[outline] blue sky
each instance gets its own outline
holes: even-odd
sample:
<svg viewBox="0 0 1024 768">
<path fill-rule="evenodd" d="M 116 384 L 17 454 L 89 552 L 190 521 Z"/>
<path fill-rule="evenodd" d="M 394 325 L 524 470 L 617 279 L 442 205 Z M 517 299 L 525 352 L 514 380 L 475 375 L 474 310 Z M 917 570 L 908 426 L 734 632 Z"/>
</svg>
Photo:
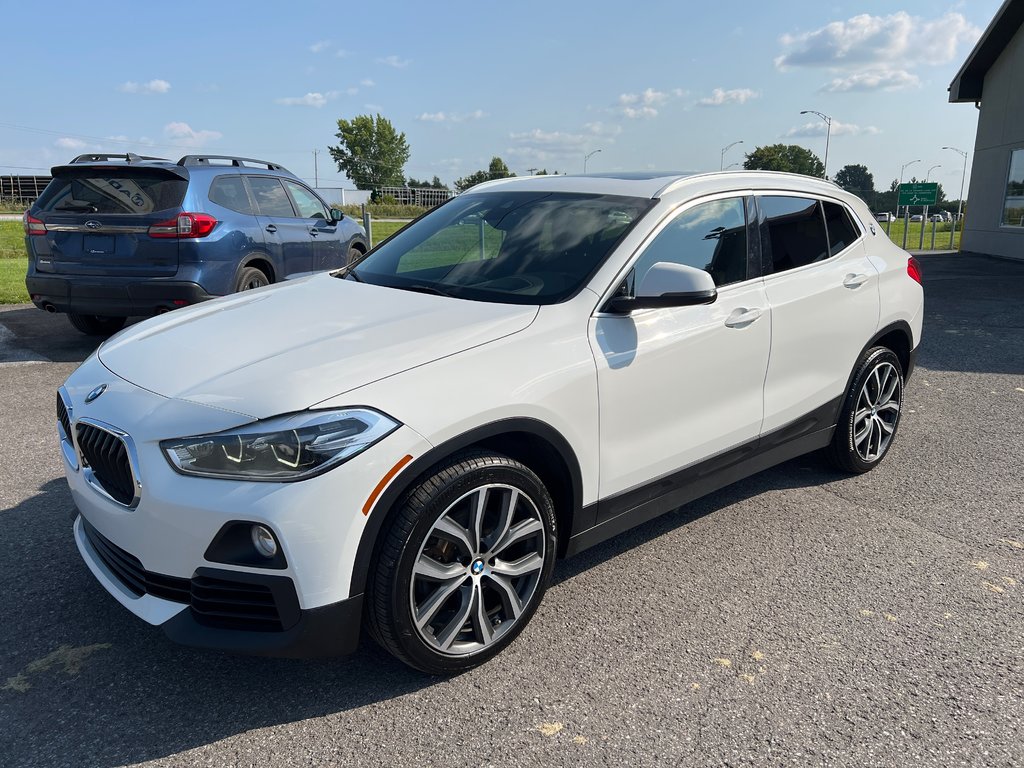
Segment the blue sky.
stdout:
<svg viewBox="0 0 1024 768">
<path fill-rule="evenodd" d="M 317 148 L 320 185 L 351 187 L 327 155 L 339 119 L 379 111 L 407 135 L 412 152 L 406 175 L 450 181 L 483 167 L 497 154 L 519 175 L 533 168 L 578 173 L 590 151 L 588 170 L 718 169 L 723 146 L 741 140 L 724 158 L 728 166 L 758 145 L 795 142 L 823 155 L 825 124 L 800 110 L 816 110 L 833 116 L 829 174 L 848 163 L 865 163 L 884 189 L 908 160 L 907 178 L 928 172 L 955 197 L 963 162 L 945 144 L 972 152 L 978 114 L 972 105 L 947 103 L 947 86 L 1000 5 L 999 0 L 941 3 L 916 0 L 836 2 L 720 0 L 714 3 L 486 2 L 386 3 L 191 3 L 164 4 L 66 3 L 44 15 L 30 3 L 7 4 L 4 48 L 8 66 L 0 124 L 0 173 L 33 173 L 86 151 L 132 151 L 176 158 L 189 151 L 254 156 L 279 162 L 312 182 Z"/>
</svg>

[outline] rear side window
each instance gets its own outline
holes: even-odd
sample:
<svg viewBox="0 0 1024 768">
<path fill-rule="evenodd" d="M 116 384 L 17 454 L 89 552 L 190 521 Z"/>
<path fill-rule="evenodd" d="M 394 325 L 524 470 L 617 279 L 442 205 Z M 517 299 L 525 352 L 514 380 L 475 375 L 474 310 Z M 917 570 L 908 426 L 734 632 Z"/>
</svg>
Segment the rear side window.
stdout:
<svg viewBox="0 0 1024 768">
<path fill-rule="evenodd" d="M 287 194 L 279 179 L 273 177 L 255 176 L 249 176 L 248 180 L 260 214 L 270 216 L 295 217 L 295 213 Z"/>
<path fill-rule="evenodd" d="M 210 187 L 209 198 L 211 202 L 234 211 L 251 215 L 253 211 L 242 177 L 234 174 L 216 177 Z"/>
<path fill-rule="evenodd" d="M 833 202 L 823 201 L 823 205 L 830 246 L 830 254 L 834 256 L 844 250 L 859 237 L 859 232 L 854 225 L 846 209 L 841 205 Z"/>
<path fill-rule="evenodd" d="M 151 172 L 142 169 L 129 171 L 119 168 L 105 169 L 84 169 L 60 175 L 51 182 L 38 202 L 39 210 L 68 213 L 97 214 L 145 214 L 181 206 L 187 187 L 187 181 L 175 175 Z"/>
<path fill-rule="evenodd" d="M 817 200 L 783 196 L 765 196 L 759 198 L 762 224 L 762 249 L 764 254 L 766 272 L 782 272 L 826 259 L 830 256 L 821 204 Z"/>
<path fill-rule="evenodd" d="M 328 218 L 326 209 L 323 203 L 309 190 L 303 186 L 297 183 L 289 181 L 284 182 L 290 192 L 297 208 L 299 217 L 309 219 L 313 218 L 326 219 Z"/>
</svg>

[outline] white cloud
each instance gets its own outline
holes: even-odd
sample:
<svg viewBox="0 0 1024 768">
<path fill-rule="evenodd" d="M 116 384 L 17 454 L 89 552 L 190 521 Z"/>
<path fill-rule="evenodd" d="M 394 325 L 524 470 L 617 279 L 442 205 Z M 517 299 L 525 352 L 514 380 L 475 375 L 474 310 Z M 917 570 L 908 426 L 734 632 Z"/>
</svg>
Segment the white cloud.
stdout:
<svg viewBox="0 0 1024 768">
<path fill-rule="evenodd" d="M 325 94 L 318 92 L 308 92 L 304 96 L 296 97 L 285 97 L 277 99 L 275 103 L 291 106 L 304 106 L 320 108 L 326 105 L 328 101 L 336 96 L 337 92 L 329 92 Z"/>
<path fill-rule="evenodd" d="M 781 39 L 785 52 L 775 59 L 776 66 L 783 70 L 792 67 L 815 67 L 838 68 L 869 66 L 877 68 L 885 64 L 941 64 L 955 59 L 960 44 L 972 45 L 980 35 L 981 30 L 969 23 L 961 13 L 950 13 L 933 20 L 913 16 L 901 11 L 884 17 L 862 14 L 843 21 L 834 21 L 814 31 L 783 35 Z"/>
<path fill-rule="evenodd" d="M 171 122 L 164 126 L 164 134 L 167 138 L 172 140 L 178 145 L 193 148 L 199 148 L 222 137 L 220 132 L 206 129 L 196 130 L 184 122 Z"/>
<path fill-rule="evenodd" d="M 334 55 L 338 58 L 346 58 L 352 55 L 352 52 L 345 49 L 337 49 Z"/>
<path fill-rule="evenodd" d="M 873 126 L 861 126 L 849 123 L 843 123 L 833 118 L 831 125 L 831 136 L 856 135 L 873 135 L 881 133 L 881 130 Z M 827 123 L 820 121 L 809 122 L 789 130 L 784 136 L 788 137 L 824 137 L 828 130 Z"/>
<path fill-rule="evenodd" d="M 354 96 L 359 93 L 359 89 L 353 86 L 346 89 L 345 93 L 350 96 Z"/>
<path fill-rule="evenodd" d="M 54 143 L 55 146 L 61 149 L 73 151 L 79 151 L 84 149 L 90 145 L 80 139 L 68 137 L 62 137 L 57 139 Z"/>
<path fill-rule="evenodd" d="M 482 110 L 478 109 L 471 112 L 465 113 L 448 113 L 441 111 L 433 113 L 422 113 L 415 118 L 419 121 L 428 122 L 445 122 L 460 123 L 484 118 L 488 115 Z"/>
<path fill-rule="evenodd" d="M 584 130 L 579 132 L 534 130 L 510 133 L 509 137 L 513 144 L 504 154 L 522 163 L 558 164 L 575 167 L 577 163 L 582 163 L 582 155 L 587 151 L 616 143 L 614 138 L 622 132 L 621 126 L 595 122 L 585 124 Z"/>
<path fill-rule="evenodd" d="M 171 85 L 168 81 L 160 79 L 154 79 L 144 83 L 132 81 L 128 81 L 118 86 L 118 90 L 127 93 L 158 94 L 165 94 L 171 89 Z"/>
<path fill-rule="evenodd" d="M 639 93 L 624 93 L 619 96 L 616 111 L 630 119 L 647 118 L 652 118 L 658 115 L 660 107 L 664 104 L 673 96 L 678 98 L 686 93 L 681 89 L 673 89 L 671 93 L 662 92 L 652 88 L 648 88 Z"/>
<path fill-rule="evenodd" d="M 332 42 L 328 40 L 324 40 L 315 42 L 309 46 L 309 51 L 315 54 L 321 53 L 332 46 Z"/>
<path fill-rule="evenodd" d="M 819 90 L 829 92 L 872 91 L 880 90 L 893 91 L 919 87 L 921 82 L 919 77 L 901 69 L 880 69 L 860 72 L 844 77 L 834 79 Z"/>
<path fill-rule="evenodd" d="M 435 113 L 422 113 L 415 118 L 419 121 L 426 122 L 444 122 L 448 118 L 444 112 L 437 112 Z"/>
<path fill-rule="evenodd" d="M 364 87 L 374 87 L 376 84 L 372 79 L 366 78 L 362 80 L 361 79 L 360 84 Z"/>
<path fill-rule="evenodd" d="M 407 67 L 412 61 L 407 59 L 402 59 L 396 55 L 390 55 L 385 57 L 376 59 L 378 63 L 395 68 L 401 69 Z"/>
<path fill-rule="evenodd" d="M 715 88 L 712 92 L 712 96 L 700 99 L 696 102 L 699 106 L 714 107 L 729 104 L 743 104 L 752 99 L 759 97 L 759 93 L 753 90 L 744 88 L 726 90 L 719 88 Z"/>
</svg>

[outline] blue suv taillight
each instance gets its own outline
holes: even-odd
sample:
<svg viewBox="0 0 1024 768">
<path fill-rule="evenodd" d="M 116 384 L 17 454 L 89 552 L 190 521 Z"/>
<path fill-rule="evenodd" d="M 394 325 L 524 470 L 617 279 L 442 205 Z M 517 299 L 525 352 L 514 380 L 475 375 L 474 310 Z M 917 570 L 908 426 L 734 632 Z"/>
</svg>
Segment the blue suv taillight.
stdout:
<svg viewBox="0 0 1024 768">
<path fill-rule="evenodd" d="M 179 214 L 176 218 L 157 223 L 150 226 L 148 231 L 149 237 L 162 238 L 192 239 L 205 237 L 210 234 L 219 221 L 208 214 L 200 213 L 184 212 Z"/>
</svg>

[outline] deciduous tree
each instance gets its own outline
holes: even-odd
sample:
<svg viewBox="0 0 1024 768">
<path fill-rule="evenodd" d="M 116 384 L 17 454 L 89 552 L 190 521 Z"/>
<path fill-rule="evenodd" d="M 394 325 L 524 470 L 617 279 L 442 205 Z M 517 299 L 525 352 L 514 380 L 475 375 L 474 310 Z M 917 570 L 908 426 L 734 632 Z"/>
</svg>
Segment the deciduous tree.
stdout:
<svg viewBox="0 0 1024 768">
<path fill-rule="evenodd" d="M 340 144 L 328 148 L 340 171 L 346 174 L 358 189 L 375 189 L 387 186 L 401 186 L 404 182 L 404 166 L 410 155 L 410 150 L 404 133 L 398 133 L 390 121 L 379 114 L 375 116 L 359 115 L 351 121 L 339 118 L 337 136 Z"/>
</svg>

